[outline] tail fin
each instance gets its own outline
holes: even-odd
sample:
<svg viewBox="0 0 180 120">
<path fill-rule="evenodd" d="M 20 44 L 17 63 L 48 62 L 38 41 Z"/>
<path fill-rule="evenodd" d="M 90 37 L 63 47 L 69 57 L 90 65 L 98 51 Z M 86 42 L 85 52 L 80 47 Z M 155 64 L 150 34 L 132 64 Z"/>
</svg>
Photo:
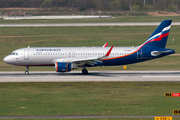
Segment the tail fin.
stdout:
<svg viewBox="0 0 180 120">
<path fill-rule="evenodd" d="M 145 47 L 154 47 L 161 48 L 165 48 L 169 33 L 172 21 L 173 20 L 165 20 L 161 22 L 161 23 L 156 29 L 149 37 L 140 47 L 140 48 Z"/>
</svg>

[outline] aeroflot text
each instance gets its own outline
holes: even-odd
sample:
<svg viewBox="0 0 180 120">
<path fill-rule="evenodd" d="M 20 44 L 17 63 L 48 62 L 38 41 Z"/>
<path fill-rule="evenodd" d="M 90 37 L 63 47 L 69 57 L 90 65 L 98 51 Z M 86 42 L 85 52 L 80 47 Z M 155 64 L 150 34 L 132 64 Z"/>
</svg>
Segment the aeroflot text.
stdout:
<svg viewBox="0 0 180 120">
<path fill-rule="evenodd" d="M 60 51 L 62 49 L 38 49 L 35 51 Z"/>
</svg>

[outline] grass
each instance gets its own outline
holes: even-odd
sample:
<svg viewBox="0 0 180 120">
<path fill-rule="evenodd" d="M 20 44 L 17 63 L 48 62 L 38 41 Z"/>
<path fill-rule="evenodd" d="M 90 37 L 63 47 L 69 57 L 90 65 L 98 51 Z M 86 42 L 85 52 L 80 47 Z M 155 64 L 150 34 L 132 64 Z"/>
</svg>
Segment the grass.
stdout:
<svg viewBox="0 0 180 120">
<path fill-rule="evenodd" d="M 43 19 L 37 20 L 4 20 L 0 19 L 0 23 L 105 23 L 114 22 L 112 23 L 117 22 L 160 22 L 165 19 L 170 19 L 174 21 L 172 22 L 180 22 L 180 16 L 151 16 L 147 15 L 141 16 L 135 16 L 137 15 L 132 16 L 128 15 L 129 16 L 115 16 L 115 18 L 109 18 L 93 19 L 61 19 L 57 20 L 59 19 L 51 20 L 41 20 Z"/>
<path fill-rule="evenodd" d="M 173 109 L 179 109 L 179 98 L 173 97 L 164 97 L 164 93 L 169 92 L 179 92 L 179 87 L 180 83 L 174 82 L 110 82 L 112 83 L 106 82 L 91 82 L 85 83 L 79 82 L 81 83 L 0 83 L 0 104 L 0 116 L 16 116 L 39 115 L 169 115 L 171 116 L 173 112 Z"/>
<path fill-rule="evenodd" d="M 85 46 L 89 47 L 94 46 L 102 46 L 105 42 L 109 42 L 108 46 L 112 46 L 112 45 L 116 47 L 119 46 L 137 46 L 143 43 L 150 35 L 154 30 L 157 26 L 131 27 L 122 27 L 117 26 L 113 27 L 35 27 L 13 28 L 0 28 L 0 51 L 1 51 L 0 55 L 6 55 L 10 53 L 12 51 L 16 49 L 30 45 L 33 47 L 78 47 Z M 178 41 L 179 33 L 180 33 L 179 26 L 172 26 L 167 44 L 167 47 L 170 48 L 175 49 L 177 53 L 180 53 L 180 49 L 179 46 L 180 42 Z M 173 45 L 172 40 L 174 38 L 175 38 L 175 42 Z"/>
<path fill-rule="evenodd" d="M 102 46 L 104 43 L 109 42 L 109 46 L 137 46 L 142 44 L 149 36 L 154 30 L 156 26 L 131 27 L 129 26 L 127 27 L 111 26 L 109 27 L 20 27 L 12 28 L 6 27 L 0 28 L 0 71 L 23 71 L 26 69 L 23 67 L 8 65 L 3 62 L 3 57 L 11 53 L 13 50 L 26 47 L 29 45 L 32 47 L 78 47 L 85 46 L 89 47 L 94 46 Z M 168 56 L 163 58 L 136 64 L 128 65 L 128 70 L 179 70 L 180 66 L 178 59 L 179 59 L 179 56 Z M 180 46 L 179 48 L 180 43 L 178 39 L 180 32 L 179 26 L 172 26 L 167 44 L 167 48 L 175 49 L 176 53 L 180 53 Z M 88 70 L 121 70 L 124 68 L 121 66 L 101 68 L 97 67 L 93 68 L 88 68 Z M 54 67 L 50 68 L 51 67 L 31 67 L 30 70 L 53 70 L 54 72 Z M 175 38 L 175 43 L 171 43 L 173 38 Z"/>
<path fill-rule="evenodd" d="M 63 119 L 59 118 L 58 119 L 59 120 L 152 120 L 155 118 L 61 118 Z M 46 117 L 46 120 L 58 120 L 56 119 L 58 118 L 52 119 L 47 119 Z M 179 118 L 173 118 L 173 120 L 179 120 Z M 30 120 L 40 120 L 38 119 L 27 119 Z M 21 119 L 15 119 L 18 120 L 23 120 Z M 3 119 L 6 120 L 8 120 L 8 119 Z M 11 120 L 13 119 L 9 119 L 10 120 Z M 2 119 L 0 119 L 2 120 L 4 120 Z"/>
<path fill-rule="evenodd" d="M 59 120 L 152 120 L 155 118 L 61 118 L 63 119 L 58 118 L 58 119 Z M 46 117 L 46 120 L 57 120 L 57 119 L 47 119 Z M 179 118 L 173 118 L 173 120 L 179 120 Z M 27 119 L 30 120 L 40 120 L 38 119 Z M 21 119 L 15 119 L 18 120 L 23 120 Z M 8 120 L 8 119 L 3 119 L 6 120 Z M 10 120 L 11 120 L 13 119 L 9 119 Z M 2 119 L 0 119 L 2 120 L 4 120 Z"/>
</svg>

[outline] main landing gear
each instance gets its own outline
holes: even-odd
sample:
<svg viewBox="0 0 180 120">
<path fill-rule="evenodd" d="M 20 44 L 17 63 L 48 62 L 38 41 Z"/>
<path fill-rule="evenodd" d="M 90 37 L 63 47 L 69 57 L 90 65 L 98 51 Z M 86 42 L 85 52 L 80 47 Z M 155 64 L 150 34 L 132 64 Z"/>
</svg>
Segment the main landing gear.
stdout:
<svg viewBox="0 0 180 120">
<path fill-rule="evenodd" d="M 83 75 L 87 75 L 88 74 L 88 70 L 85 68 L 83 68 L 82 71 Z"/>
<path fill-rule="evenodd" d="M 25 75 L 28 75 L 29 73 L 29 66 L 26 67 Z"/>
</svg>

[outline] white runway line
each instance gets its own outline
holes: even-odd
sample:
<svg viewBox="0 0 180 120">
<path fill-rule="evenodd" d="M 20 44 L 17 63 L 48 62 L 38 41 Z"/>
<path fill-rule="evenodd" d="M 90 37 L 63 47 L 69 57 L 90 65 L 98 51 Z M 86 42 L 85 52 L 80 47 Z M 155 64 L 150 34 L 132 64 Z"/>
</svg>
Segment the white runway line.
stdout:
<svg viewBox="0 0 180 120">
<path fill-rule="evenodd" d="M 141 77 L 148 78 L 157 78 L 155 77 L 159 78 L 157 77 L 162 78 L 160 77 L 164 78 L 168 77 L 172 78 L 176 77 L 180 77 L 180 76 L 143 76 Z"/>
</svg>

